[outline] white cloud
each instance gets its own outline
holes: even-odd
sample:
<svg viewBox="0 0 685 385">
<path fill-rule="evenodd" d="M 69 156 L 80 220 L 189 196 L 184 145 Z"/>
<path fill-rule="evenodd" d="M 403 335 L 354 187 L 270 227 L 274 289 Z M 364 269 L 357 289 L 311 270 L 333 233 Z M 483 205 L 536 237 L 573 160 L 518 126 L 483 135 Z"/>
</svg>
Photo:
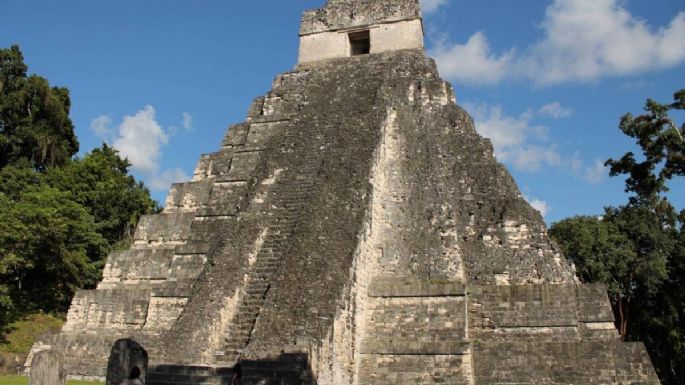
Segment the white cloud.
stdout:
<svg viewBox="0 0 685 385">
<path fill-rule="evenodd" d="M 531 48 L 523 68 L 531 78 L 538 76 L 541 83 L 547 84 L 578 80 L 583 81 L 595 79 L 605 76 L 633 74 L 672 66 L 685 60 L 685 13 L 679 13 L 668 26 L 654 31 L 644 20 L 634 17 L 624 8 L 619 0 L 556 0 L 547 9 L 545 19 L 542 24 L 546 34 L 543 40 Z"/>
<path fill-rule="evenodd" d="M 486 36 L 481 32 L 477 32 L 463 45 L 458 44 L 449 46 L 443 42 L 438 44 L 431 52 L 437 63 L 443 76 L 455 80 L 466 83 L 487 85 L 497 83 L 503 80 L 514 56 L 513 50 L 498 56 L 492 54 Z"/>
<path fill-rule="evenodd" d="M 190 113 L 186 112 L 182 112 L 182 125 L 185 130 L 191 130 L 193 126 L 193 119 Z"/>
<path fill-rule="evenodd" d="M 510 163 L 512 163 L 516 169 L 531 172 L 539 171 L 542 166 L 561 166 L 563 162 L 562 157 L 554 145 L 546 146 L 540 146 L 528 144 L 512 151 Z"/>
<path fill-rule="evenodd" d="M 554 146 L 547 143 L 548 130 L 545 126 L 531 124 L 534 115 L 529 109 L 517 117 L 505 116 L 500 106 L 491 106 L 484 104 L 465 103 L 464 107 L 473 115 L 477 131 L 483 136 L 488 138 L 492 141 L 496 155 L 500 161 L 511 164 L 519 170 L 532 172 L 539 170 L 543 165 L 559 166 L 563 159 Z"/>
<path fill-rule="evenodd" d="M 111 136 L 112 132 L 111 126 L 112 120 L 110 116 L 106 115 L 101 115 L 91 121 L 90 127 L 98 137 L 105 139 Z"/>
<path fill-rule="evenodd" d="M 678 13 L 668 25 L 655 29 L 644 20 L 631 15 L 620 0 L 554 0 L 547 8 L 545 17 L 541 24 L 543 35 L 539 41 L 525 48 L 518 55 L 511 49 L 499 55 L 490 51 L 486 36 L 481 32 L 476 32 L 465 45 L 456 44 L 449 47 L 440 42 L 433 51 L 442 73 L 448 78 L 468 83 L 491 84 L 505 80 L 505 73 L 509 79 L 515 78 L 529 80 L 541 85 L 545 85 L 576 81 L 589 81 L 609 76 L 631 75 L 674 66 L 683 63 L 685 59 L 685 12 Z"/>
<path fill-rule="evenodd" d="M 544 217 L 549 213 L 551 209 L 548 203 L 545 201 L 536 198 L 532 198 L 526 197 L 525 198 L 533 208 L 540 212 L 540 214 Z"/>
<path fill-rule="evenodd" d="M 536 172 L 546 167 L 562 168 L 572 175 L 589 183 L 595 184 L 602 182 L 607 174 L 607 170 L 599 160 L 595 160 L 591 165 L 587 165 L 581 160 L 579 152 L 569 156 L 565 156 L 560 152 L 556 143 L 550 141 L 548 137 L 549 128 L 534 123 L 535 118 L 549 114 L 549 110 L 558 112 L 566 110 L 559 104 L 560 111 L 555 108 L 544 108 L 558 103 L 550 103 L 536 110 L 529 109 L 517 116 L 509 116 L 505 114 L 500 106 L 493 106 L 483 103 L 466 103 L 463 107 L 470 112 L 474 119 L 476 130 L 483 136 L 490 139 L 493 145 L 497 159 L 520 171 L 529 172 Z"/>
<path fill-rule="evenodd" d="M 537 113 L 543 116 L 547 116 L 556 119 L 560 119 L 568 117 L 574 114 L 572 110 L 564 107 L 558 102 L 554 102 L 545 105 L 539 108 Z"/>
<path fill-rule="evenodd" d="M 422 0 L 420 1 L 422 9 L 425 13 L 429 13 L 433 12 L 439 8 L 441 6 L 445 5 L 450 0 Z"/>
<path fill-rule="evenodd" d="M 131 163 L 134 170 L 146 173 L 153 173 L 159 171 L 159 159 L 161 155 L 162 146 L 168 144 L 168 136 L 156 120 L 155 110 L 152 106 L 148 105 L 132 116 L 125 116 L 118 129 L 118 133 L 112 144 L 121 153 L 122 157 L 128 158 Z"/>
<path fill-rule="evenodd" d="M 91 128 L 118 150 L 121 156 L 129 160 L 133 171 L 139 173 L 152 190 L 159 191 L 166 191 L 172 183 L 190 179 L 181 169 L 162 170 L 161 164 L 162 152 L 163 147 L 169 144 L 169 139 L 175 128 L 164 130 L 157 120 L 154 106 L 148 105 L 133 115 L 125 116 L 115 132 L 111 127 L 112 119 L 108 116 L 103 115 L 96 118 L 91 122 Z M 189 114 L 183 113 L 183 129 L 192 129 L 192 118 Z"/>
<path fill-rule="evenodd" d="M 168 137 L 172 137 L 176 135 L 180 132 L 189 132 L 193 131 L 193 118 L 191 114 L 187 112 L 183 112 L 180 127 L 175 125 L 170 127 L 167 131 Z"/>
<path fill-rule="evenodd" d="M 605 163 L 599 160 L 596 160 L 594 164 L 590 166 L 585 167 L 583 175 L 583 179 L 591 183 L 596 184 L 601 182 L 605 179 L 609 172 L 608 168 L 603 164 Z"/>
</svg>

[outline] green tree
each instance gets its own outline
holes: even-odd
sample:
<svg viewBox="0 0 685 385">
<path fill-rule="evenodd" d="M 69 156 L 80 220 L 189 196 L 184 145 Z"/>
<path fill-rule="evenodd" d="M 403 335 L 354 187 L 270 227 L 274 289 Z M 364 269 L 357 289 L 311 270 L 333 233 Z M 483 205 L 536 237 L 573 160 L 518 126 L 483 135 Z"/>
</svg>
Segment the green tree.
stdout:
<svg viewBox="0 0 685 385">
<path fill-rule="evenodd" d="M 65 310 L 75 290 L 80 287 L 94 287 L 99 277 L 98 263 L 107 250 L 107 244 L 103 237 L 95 231 L 95 226 L 92 216 L 79 204 L 71 199 L 71 195 L 44 184 L 40 184 L 25 191 L 18 200 L 12 200 L 0 192 L 0 256 L 0 280 L 3 284 L 0 290 L 5 295 L 3 311 L 7 313 L 4 318 L 10 318 L 13 314 L 34 312 L 40 310 L 48 312 Z M 7 304 L 7 298 L 11 299 L 11 305 Z"/>
<path fill-rule="evenodd" d="M 655 219 L 651 212 L 641 207 L 625 207 L 621 208 L 607 208 L 603 217 L 586 216 L 569 218 L 554 224 L 550 230 L 551 235 L 557 240 L 567 256 L 573 260 L 582 281 L 590 283 L 603 283 L 607 285 L 617 320 L 617 326 L 622 337 L 629 338 L 631 330 L 635 328 L 643 304 L 642 299 L 656 294 L 667 275 L 666 266 L 667 260 L 674 247 L 672 235 L 664 232 L 659 221 Z"/>
<path fill-rule="evenodd" d="M 4 181 L 0 188 L 0 319 L 5 325 L 14 315 L 27 314 L 35 311 L 60 312 L 65 310 L 75 289 L 93 287 L 100 279 L 101 271 L 109 251 L 127 246 L 140 215 L 158 212 L 159 208 L 146 187 L 128 174 L 129 161 L 121 158 L 113 148 L 104 145 L 79 158 L 70 160 L 63 166 L 41 171 L 34 169 L 26 159 L 0 169 L 0 179 Z"/>
<path fill-rule="evenodd" d="M 128 241 L 136 227 L 140 215 L 155 213 L 160 210 L 158 203 L 151 198 L 149 189 L 141 182 L 137 182 L 134 177 L 129 174 L 130 163 L 119 156 L 118 151 L 104 143 L 101 148 L 96 148 L 82 158 L 70 161 L 63 167 L 49 170 L 46 174 L 47 183 L 62 191 L 70 192 L 73 200 L 84 206 L 94 218 L 97 231 L 104 237 L 111 246 L 123 241 Z"/>
<path fill-rule="evenodd" d="M 626 192 L 634 194 L 630 199 L 631 204 L 638 204 L 651 207 L 656 210 L 665 209 L 659 201 L 664 199 L 660 194 L 669 190 L 666 183 L 675 176 L 685 176 L 685 123 L 678 127 L 669 115 L 670 110 L 685 110 L 685 88 L 675 93 L 673 103 L 667 104 L 660 104 L 651 99 L 647 101 L 645 109 L 646 114 L 635 117 L 629 113 L 623 116 L 620 123 L 620 128 L 623 133 L 635 139 L 642 152 L 643 157 L 642 161 L 636 160 L 634 152 L 628 152 L 619 160 L 609 159 L 605 164 L 610 167 L 610 176 L 627 174 L 626 185 Z"/>
<path fill-rule="evenodd" d="M 0 299 L 0 339 L 5 325 L 34 312 L 65 312 L 76 288 L 92 288 L 98 283 L 108 251 L 127 246 L 140 215 L 158 212 L 160 207 L 150 196 L 149 190 L 128 173 L 130 164 L 111 147 L 104 145 L 79 158 L 73 157 L 79 147 L 69 115 L 70 103 L 68 89 L 51 87 L 47 80 L 36 75 L 27 76 L 28 69 L 18 46 L 0 50 Z"/>
<path fill-rule="evenodd" d="M 569 218 L 553 225 L 551 231 L 568 257 L 575 261 L 582 280 L 589 282 L 601 282 L 608 285 L 620 332 L 625 339 L 644 341 L 662 382 L 666 384 L 685 384 L 685 293 L 683 289 L 685 282 L 685 210 L 678 213 L 664 194 L 668 191 L 668 182 L 676 177 L 685 175 L 685 123 L 678 126 L 670 116 L 672 112 L 685 109 L 685 89 L 675 93 L 673 103 L 661 104 L 649 99 L 646 104 L 645 113 L 636 117 L 628 113 L 621 118 L 620 127 L 623 133 L 635 139 L 641 153 L 627 152 L 619 160 L 610 159 L 606 162 L 611 176 L 626 175 L 626 191 L 629 195 L 628 203 L 617 208 L 607 207 L 602 218 L 582 217 Z"/>
<path fill-rule="evenodd" d="M 64 164 L 78 151 L 79 145 L 74 131 L 74 127 L 69 117 L 70 105 L 69 91 L 65 88 L 51 87 L 46 79 L 35 75 L 27 76 L 28 68 L 24 62 L 22 53 L 18 46 L 14 45 L 8 49 L 0 49 L 0 168 L 24 159 L 29 161 L 38 169 Z"/>
</svg>

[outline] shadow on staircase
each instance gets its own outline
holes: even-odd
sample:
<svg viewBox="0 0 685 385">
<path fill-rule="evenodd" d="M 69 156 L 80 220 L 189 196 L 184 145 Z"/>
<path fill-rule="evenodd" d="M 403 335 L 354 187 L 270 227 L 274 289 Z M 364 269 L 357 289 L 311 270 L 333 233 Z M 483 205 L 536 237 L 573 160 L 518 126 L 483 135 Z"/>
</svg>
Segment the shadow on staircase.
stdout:
<svg viewBox="0 0 685 385">
<path fill-rule="evenodd" d="M 251 360 L 242 360 L 234 368 L 224 368 L 197 366 L 169 365 L 152 365 L 148 369 L 146 385 L 316 385 L 316 381 L 313 377 L 307 354 L 301 353 L 289 353 L 280 355 L 277 359 Z"/>
</svg>

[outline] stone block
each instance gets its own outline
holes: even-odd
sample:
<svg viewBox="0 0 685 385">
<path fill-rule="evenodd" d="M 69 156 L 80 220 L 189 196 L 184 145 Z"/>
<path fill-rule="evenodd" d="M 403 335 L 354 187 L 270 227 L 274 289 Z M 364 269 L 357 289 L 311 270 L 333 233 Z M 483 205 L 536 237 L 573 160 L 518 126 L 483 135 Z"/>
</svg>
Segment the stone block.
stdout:
<svg viewBox="0 0 685 385">
<path fill-rule="evenodd" d="M 200 181 L 180 183 L 173 184 L 167 197 L 166 202 L 165 211 L 168 212 L 178 210 L 195 210 L 206 205 L 208 202 L 213 182 L 210 180 L 202 180 Z"/>
<path fill-rule="evenodd" d="M 128 250 L 112 252 L 109 256 L 103 272 L 103 282 L 113 282 L 143 280 L 156 280 L 167 279 L 169 266 L 174 254 L 173 248 L 161 248 L 157 249 Z"/>
<path fill-rule="evenodd" d="M 202 254 L 190 254 L 188 255 L 175 255 L 172 260 L 168 268 L 168 274 L 169 280 L 176 281 L 186 279 L 196 279 L 204 267 L 207 258 Z"/>
<path fill-rule="evenodd" d="M 63 355 L 59 352 L 51 350 L 44 350 L 34 354 L 31 362 L 30 377 L 29 385 L 63 385 L 66 383 L 67 373 L 65 366 Z"/>
<path fill-rule="evenodd" d="M 577 286 L 577 291 L 579 320 L 588 323 L 614 323 L 614 318 L 607 292 L 606 286 L 599 284 L 584 284 Z"/>
<path fill-rule="evenodd" d="M 188 300 L 188 297 L 151 297 L 147 314 L 147 318 L 145 323 L 144 330 L 167 330 L 171 328 L 176 320 L 183 310 Z"/>
<path fill-rule="evenodd" d="M 139 243 L 149 243 L 153 244 L 169 242 L 180 242 L 189 238 L 191 225 L 196 213 L 191 212 L 176 212 L 174 213 L 165 213 L 154 215 L 146 215 L 141 217 L 134 236 L 134 242 Z"/>
<path fill-rule="evenodd" d="M 462 340 L 448 340 L 425 342 L 420 341 L 417 339 L 408 339 L 368 338 L 362 345 L 361 350 L 362 354 L 410 355 L 460 355 L 467 354 L 469 349 L 469 343 Z"/>
<path fill-rule="evenodd" d="M 199 181 L 208 178 L 210 173 L 211 161 L 211 154 L 203 154 L 200 158 L 196 165 L 193 175 L 193 181 Z"/>
<path fill-rule="evenodd" d="M 402 385 L 406 384 L 445 385 L 464 385 L 473 384 L 470 374 L 470 357 L 466 355 L 365 355 L 361 359 L 359 378 L 359 385 L 380 385 L 393 384 Z"/>
<path fill-rule="evenodd" d="M 137 330 L 143 326 L 146 318 L 150 294 L 150 289 L 101 289 L 90 291 L 77 291 L 71 305 L 63 331 L 72 331 L 85 332 L 89 330 L 97 331 L 101 329 L 118 330 Z"/>
<path fill-rule="evenodd" d="M 263 107 L 265 98 L 263 97 L 258 97 L 253 100 L 248 110 L 248 118 L 252 118 L 263 115 Z"/>
<path fill-rule="evenodd" d="M 236 153 L 233 157 L 228 175 L 218 178 L 219 181 L 224 182 L 246 181 L 249 180 L 259 161 L 261 154 L 259 151 L 247 152 Z"/>
<path fill-rule="evenodd" d="M 305 35 L 327 31 L 332 31 L 347 28 L 367 26 L 375 24 L 395 22 L 420 18 L 420 8 L 418 2 L 414 0 L 377 0 L 370 2 L 339 0 L 332 0 L 322 9 L 305 12 L 301 25 L 300 34 Z"/>
<path fill-rule="evenodd" d="M 576 285 L 544 285 L 502 286 L 491 285 L 469 287 L 469 310 L 470 324 L 473 329 L 484 328 L 484 329 L 534 327 L 552 327 L 579 326 L 578 307 L 576 292 Z"/>
<path fill-rule="evenodd" d="M 189 239 L 186 243 L 176 246 L 176 254 L 181 255 L 202 255 L 206 254 L 209 250 L 209 245 L 207 241 L 203 239 Z M 196 235 L 192 233 L 191 237 L 196 237 Z M 200 238 L 199 234 L 196 238 Z"/>
<path fill-rule="evenodd" d="M 210 155 L 210 159 L 208 167 L 208 178 L 220 178 L 225 177 L 230 169 L 236 149 L 224 148 L 218 152 L 214 153 Z"/>
<path fill-rule="evenodd" d="M 173 281 L 166 281 L 162 282 L 158 285 L 156 285 L 149 290 L 152 297 L 164 297 L 175 298 L 188 297 L 192 294 L 192 290 L 196 280 L 188 278 L 189 279 L 180 279 Z"/>
<path fill-rule="evenodd" d="M 265 146 L 270 138 L 282 132 L 284 126 L 288 124 L 287 120 L 282 122 L 254 123 L 250 126 L 246 141 L 246 146 L 261 148 Z"/>
<path fill-rule="evenodd" d="M 452 281 L 430 280 L 426 279 L 424 280 L 413 278 L 388 278 L 374 278 L 368 288 L 369 296 L 374 297 L 426 297 L 449 296 L 463 296 L 465 293 L 465 286 L 462 282 Z"/>
<path fill-rule="evenodd" d="M 240 123 L 229 127 L 225 136 L 222 143 L 222 147 L 241 146 L 245 144 L 245 143 L 249 127 L 249 123 Z"/>
<path fill-rule="evenodd" d="M 385 298 L 372 301 L 367 327 L 366 338 L 381 341 L 415 341 L 419 343 L 428 343 L 448 341 L 462 341 L 466 335 L 466 301 L 464 297 L 404 297 L 400 298 Z"/>
<path fill-rule="evenodd" d="M 476 383 L 491 384 L 556 384 L 586 384 L 593 385 L 616 384 L 659 384 L 656 374 L 648 363 L 649 359 L 645 352 L 640 350 L 639 344 L 633 346 L 620 342 L 548 342 L 542 343 L 525 341 L 508 343 L 483 342 L 473 344 L 474 375 Z"/>
<path fill-rule="evenodd" d="M 198 215 L 211 217 L 214 216 L 234 216 L 239 210 L 240 206 L 247 194 L 247 184 L 244 182 L 225 182 L 221 183 L 216 183 L 213 188 L 207 206 L 199 211 Z"/>
</svg>

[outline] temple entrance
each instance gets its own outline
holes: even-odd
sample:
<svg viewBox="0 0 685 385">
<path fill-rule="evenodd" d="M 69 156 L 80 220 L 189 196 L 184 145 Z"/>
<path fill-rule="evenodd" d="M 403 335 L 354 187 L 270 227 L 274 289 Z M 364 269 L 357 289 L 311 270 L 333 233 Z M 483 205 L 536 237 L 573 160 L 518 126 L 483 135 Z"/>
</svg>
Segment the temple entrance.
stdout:
<svg viewBox="0 0 685 385">
<path fill-rule="evenodd" d="M 371 45 L 370 40 L 370 33 L 367 29 L 366 31 L 364 31 L 349 33 L 349 39 L 351 51 L 350 52 L 351 56 L 355 56 L 360 55 L 369 54 Z"/>
</svg>

